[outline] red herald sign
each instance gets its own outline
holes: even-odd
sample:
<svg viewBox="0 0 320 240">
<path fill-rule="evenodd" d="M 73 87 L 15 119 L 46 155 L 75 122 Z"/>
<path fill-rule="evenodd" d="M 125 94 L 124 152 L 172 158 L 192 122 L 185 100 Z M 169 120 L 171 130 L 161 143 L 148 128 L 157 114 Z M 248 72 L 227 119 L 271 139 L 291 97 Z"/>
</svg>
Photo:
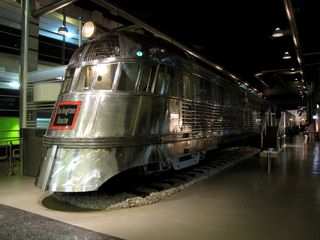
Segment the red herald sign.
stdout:
<svg viewBox="0 0 320 240">
<path fill-rule="evenodd" d="M 68 102 L 59 102 L 57 107 L 55 113 L 50 129 L 57 130 L 73 130 L 75 126 L 80 109 L 81 103 L 81 101 L 70 101 Z"/>
</svg>

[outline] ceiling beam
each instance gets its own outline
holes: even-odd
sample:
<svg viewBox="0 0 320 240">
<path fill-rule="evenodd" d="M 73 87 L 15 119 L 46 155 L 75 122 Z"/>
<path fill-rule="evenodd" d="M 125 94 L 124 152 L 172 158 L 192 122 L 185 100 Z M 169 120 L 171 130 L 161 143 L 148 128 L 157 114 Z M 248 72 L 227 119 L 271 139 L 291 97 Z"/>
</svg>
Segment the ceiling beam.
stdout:
<svg viewBox="0 0 320 240">
<path fill-rule="evenodd" d="M 292 36 L 294 44 L 297 57 L 298 64 L 301 71 L 301 81 L 304 77 L 303 70 L 303 61 L 301 47 L 299 40 L 299 36 L 293 7 L 292 6 L 291 0 L 284 0 L 284 3 L 285 9 L 289 23 L 291 32 L 292 32 Z M 300 83 L 303 84 L 303 82 Z"/>
<path fill-rule="evenodd" d="M 59 1 L 54 1 L 51 3 L 38 9 L 33 11 L 32 14 L 32 15 L 34 18 L 38 18 L 44 15 L 46 15 L 60 9 L 65 7 L 66 6 L 75 2 L 79 0 L 61 0 Z"/>
</svg>

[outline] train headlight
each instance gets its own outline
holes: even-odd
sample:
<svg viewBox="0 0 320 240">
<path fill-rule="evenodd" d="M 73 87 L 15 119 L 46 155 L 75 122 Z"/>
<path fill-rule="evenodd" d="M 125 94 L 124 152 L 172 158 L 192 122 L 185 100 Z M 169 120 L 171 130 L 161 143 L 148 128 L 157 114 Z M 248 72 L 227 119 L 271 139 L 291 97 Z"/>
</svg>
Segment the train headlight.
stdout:
<svg viewBox="0 0 320 240">
<path fill-rule="evenodd" d="M 82 31 L 82 36 L 84 36 L 86 38 L 90 38 L 94 36 L 96 30 L 96 26 L 95 25 L 92 21 L 90 21 L 86 22 L 83 26 Z"/>
</svg>

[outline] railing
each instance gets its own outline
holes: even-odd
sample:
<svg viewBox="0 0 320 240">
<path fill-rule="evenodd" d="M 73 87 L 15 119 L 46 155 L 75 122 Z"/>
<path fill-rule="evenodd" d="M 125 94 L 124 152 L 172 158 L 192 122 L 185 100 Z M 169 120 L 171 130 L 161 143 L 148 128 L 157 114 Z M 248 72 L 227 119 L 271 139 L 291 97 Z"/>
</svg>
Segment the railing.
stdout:
<svg viewBox="0 0 320 240">
<path fill-rule="evenodd" d="M 261 149 L 263 149 L 264 143 L 264 138 L 266 135 L 267 127 L 270 123 L 270 113 L 271 111 L 269 107 L 268 110 L 266 112 L 265 117 L 261 125 L 262 126 L 261 131 Z"/>
<path fill-rule="evenodd" d="M 267 127 L 272 127 L 277 128 L 276 133 L 276 148 L 279 150 L 281 148 L 282 144 L 281 139 L 285 137 L 285 130 L 284 123 L 285 119 L 283 111 L 279 120 L 276 118 L 275 113 L 272 113 L 270 107 L 266 112 L 265 118 L 262 123 L 261 136 L 261 149 L 265 148 L 264 147 L 264 141 L 268 133 L 267 129 L 269 128 Z"/>
<path fill-rule="evenodd" d="M 5 161 L 9 160 L 9 168 L 8 175 L 15 175 L 14 168 L 14 164 L 15 160 L 19 160 L 21 155 L 20 152 L 20 148 L 16 149 L 13 149 L 13 146 L 19 145 L 21 142 L 21 141 L 20 137 L 0 137 L 0 147 L 4 147 L 5 149 L 5 154 L 0 156 L 0 161 Z M 7 133 L 18 132 L 19 134 L 19 130 L 1 130 L 0 133 Z M 22 170 L 22 165 L 21 167 L 21 172 Z"/>
<path fill-rule="evenodd" d="M 281 114 L 281 118 L 280 118 L 278 127 L 277 136 L 277 149 L 280 149 L 282 145 L 281 143 L 280 145 L 280 140 L 285 137 L 285 127 L 284 123 L 285 119 L 285 114 L 283 111 Z"/>
</svg>

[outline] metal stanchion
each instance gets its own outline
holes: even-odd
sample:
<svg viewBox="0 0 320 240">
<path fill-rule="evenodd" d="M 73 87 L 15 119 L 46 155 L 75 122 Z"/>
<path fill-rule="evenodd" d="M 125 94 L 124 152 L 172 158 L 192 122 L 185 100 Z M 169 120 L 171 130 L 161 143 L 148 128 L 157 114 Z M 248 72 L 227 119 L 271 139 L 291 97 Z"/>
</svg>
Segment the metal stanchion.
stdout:
<svg viewBox="0 0 320 240">
<path fill-rule="evenodd" d="M 12 156 L 12 141 L 9 141 L 9 171 L 8 175 L 10 176 L 14 175 L 13 167 Z"/>
</svg>

